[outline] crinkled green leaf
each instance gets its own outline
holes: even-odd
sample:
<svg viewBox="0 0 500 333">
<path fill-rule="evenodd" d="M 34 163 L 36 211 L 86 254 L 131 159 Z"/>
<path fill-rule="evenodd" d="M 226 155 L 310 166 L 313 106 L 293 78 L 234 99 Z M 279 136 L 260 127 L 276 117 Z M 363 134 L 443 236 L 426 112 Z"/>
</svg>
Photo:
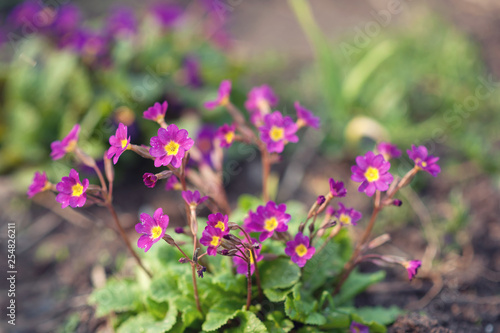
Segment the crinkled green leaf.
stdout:
<svg viewBox="0 0 500 333">
<path fill-rule="evenodd" d="M 339 294 L 334 298 L 335 304 L 339 306 L 344 304 L 352 300 L 358 294 L 362 292 L 371 285 L 379 282 L 385 278 L 385 271 L 380 271 L 373 273 L 361 273 L 357 270 L 353 270 L 342 286 Z"/>
<path fill-rule="evenodd" d="M 383 325 L 387 325 L 393 323 L 399 315 L 403 314 L 405 312 L 397 306 L 392 306 L 388 308 L 380 307 L 363 307 L 355 309 L 355 313 L 361 317 L 364 321 L 369 322 L 373 321 L 379 323 Z"/>
<path fill-rule="evenodd" d="M 206 319 L 201 328 L 206 331 L 213 331 L 218 329 L 227 323 L 231 319 L 237 316 L 239 311 L 244 305 L 243 301 L 229 300 L 224 300 L 224 301 L 217 303 L 208 310 L 206 317 Z"/>
<path fill-rule="evenodd" d="M 140 304 L 139 300 L 140 296 L 136 285 L 133 281 L 125 280 L 109 280 L 103 288 L 96 290 L 90 295 L 89 300 L 90 304 L 96 304 L 96 314 L 98 317 L 106 315 L 112 312 L 120 312 L 134 310 L 138 308 Z"/>
<path fill-rule="evenodd" d="M 330 241 L 322 250 L 311 258 L 305 265 L 302 273 L 304 278 L 302 280 L 305 288 L 312 292 L 321 287 L 324 287 L 325 282 L 330 278 L 332 278 L 341 271 L 344 264 L 339 255 L 339 244 Z M 318 248 L 322 245 L 318 245 Z"/>
<path fill-rule="evenodd" d="M 158 302 L 154 300 L 150 297 L 146 297 L 144 303 L 148 312 L 153 315 L 156 319 L 160 319 L 164 318 L 169 308 L 169 306 L 167 302 Z"/>
<path fill-rule="evenodd" d="M 273 261 L 263 262 L 260 266 L 260 272 L 262 284 L 262 289 L 285 288 L 290 287 L 298 281 L 300 277 L 300 271 L 299 267 L 288 259 L 278 259 Z"/>
<path fill-rule="evenodd" d="M 177 285 L 177 277 L 172 274 L 166 274 L 159 277 L 155 277 L 150 286 L 150 297 L 157 302 L 167 301 L 180 294 Z"/>
<path fill-rule="evenodd" d="M 132 317 L 128 319 L 118 328 L 117 333 L 160 333 L 169 332 L 176 322 L 177 318 L 177 309 L 173 303 L 174 302 L 169 302 L 169 309 L 164 319 L 159 321 L 158 321 L 149 313 L 143 312 L 136 316 Z"/>
<path fill-rule="evenodd" d="M 237 312 L 237 317 L 233 321 L 239 320 L 239 324 L 237 327 L 233 327 L 224 331 L 226 333 L 267 333 L 268 331 L 266 327 L 254 313 L 247 311 L 241 310 Z"/>
<path fill-rule="evenodd" d="M 387 330 L 386 326 L 374 321 L 367 321 L 358 315 L 354 313 L 351 316 L 352 320 L 365 325 L 369 327 L 369 332 L 374 333 L 385 333 L 388 331 Z"/>
<path fill-rule="evenodd" d="M 203 318 L 202 314 L 197 310 L 196 304 L 193 298 L 182 297 L 175 300 L 175 304 L 181 313 L 181 319 L 185 326 L 185 327 L 189 327 L 193 323 L 198 320 L 201 321 Z"/>
<path fill-rule="evenodd" d="M 264 323 L 269 333 L 280 333 L 284 332 L 285 333 L 291 331 L 294 327 L 294 323 L 288 320 L 282 312 L 278 311 L 273 312 L 268 314 Z"/>
<path fill-rule="evenodd" d="M 275 302 L 280 302 L 284 301 L 287 295 L 291 292 L 293 288 L 289 288 L 287 289 L 264 289 L 263 291 L 265 295 L 270 301 Z"/>
<path fill-rule="evenodd" d="M 318 302 L 311 297 L 302 293 L 301 288 L 301 284 L 297 284 L 293 289 L 293 295 L 288 295 L 285 301 L 285 311 L 288 316 L 292 319 L 306 324 L 317 325 L 322 325 L 326 323 L 326 318 L 320 313 L 316 311 L 317 309 Z"/>
<path fill-rule="evenodd" d="M 212 282 L 221 288 L 225 291 L 229 291 L 233 294 L 246 294 L 246 278 L 243 274 L 234 275 L 232 272 L 228 271 L 221 274 L 216 275 L 211 278 Z"/>
<path fill-rule="evenodd" d="M 326 317 L 326 323 L 320 326 L 323 329 L 329 331 L 333 329 L 340 329 L 344 328 L 346 329 L 350 326 L 351 320 L 350 313 L 343 311 L 340 309 L 334 309 L 332 310 L 327 308 L 323 313 Z"/>
</svg>

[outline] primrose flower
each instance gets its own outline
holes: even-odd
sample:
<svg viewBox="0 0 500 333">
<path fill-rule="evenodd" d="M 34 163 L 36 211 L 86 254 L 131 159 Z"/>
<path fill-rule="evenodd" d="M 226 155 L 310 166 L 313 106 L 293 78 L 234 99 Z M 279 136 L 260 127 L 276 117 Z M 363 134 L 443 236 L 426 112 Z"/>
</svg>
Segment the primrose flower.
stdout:
<svg viewBox="0 0 500 333">
<path fill-rule="evenodd" d="M 340 208 L 334 212 L 333 216 L 334 215 L 342 225 L 357 225 L 357 221 L 362 218 L 362 214 L 352 208 L 346 208 L 343 204 L 339 202 L 338 204 Z"/>
<path fill-rule="evenodd" d="M 292 241 L 287 242 L 285 250 L 286 255 L 290 256 L 292 261 L 300 267 L 302 267 L 306 264 L 307 260 L 311 259 L 315 252 L 315 247 L 310 246 L 309 237 L 306 236 L 299 232 Z"/>
<path fill-rule="evenodd" d="M 185 201 L 190 207 L 195 208 L 200 204 L 209 198 L 208 197 L 208 196 L 201 197 L 200 193 L 197 189 L 193 192 L 188 190 L 189 191 L 183 191 L 182 193 L 182 197 L 183 197 Z"/>
<path fill-rule="evenodd" d="M 385 160 L 382 154 L 375 155 L 373 152 L 369 151 L 363 156 L 357 156 L 356 161 L 357 165 L 351 167 L 352 174 L 351 179 L 356 182 L 362 182 L 358 189 L 359 192 L 365 192 L 368 196 L 372 196 L 376 190 L 382 191 L 386 191 L 393 180 L 393 176 L 388 172 L 390 168 L 390 163 Z"/>
<path fill-rule="evenodd" d="M 286 143 L 291 142 L 298 142 L 298 138 L 295 134 L 297 130 L 297 126 L 290 117 L 286 116 L 284 118 L 278 110 L 264 117 L 264 125 L 259 128 L 262 140 L 266 143 L 268 151 L 271 152 L 281 153 L 283 150 Z"/>
<path fill-rule="evenodd" d="M 116 164 L 119 158 L 124 151 L 128 149 L 130 142 L 130 137 L 131 136 L 127 137 L 127 127 L 122 123 L 120 123 L 116 131 L 115 135 L 113 135 L 109 138 L 109 142 L 111 146 L 107 152 L 107 158 L 110 159 L 113 157 L 113 163 Z"/>
<path fill-rule="evenodd" d="M 228 216 L 221 213 L 218 213 L 214 214 L 209 214 L 207 223 L 209 227 L 210 226 L 214 228 L 217 228 L 221 230 L 222 236 L 226 235 L 230 232 L 228 225 Z"/>
<path fill-rule="evenodd" d="M 319 129 L 320 125 L 320 119 L 319 117 L 315 117 L 311 111 L 301 106 L 299 102 L 297 100 L 294 104 L 297 114 L 297 127 L 300 128 L 304 126 L 308 126 L 317 129 Z"/>
<path fill-rule="evenodd" d="M 216 129 L 214 126 L 207 124 L 203 124 L 198 131 L 195 142 L 195 145 L 201 153 L 204 161 L 208 164 L 212 166 L 212 153 L 214 149 L 214 144 L 213 142 L 216 135 Z"/>
<path fill-rule="evenodd" d="M 203 80 L 201 74 L 200 65 L 199 61 L 194 55 L 189 55 L 184 58 L 183 65 L 184 73 L 187 84 L 194 88 L 200 88 L 203 84 Z"/>
<path fill-rule="evenodd" d="M 337 181 L 337 182 L 332 178 L 329 179 L 330 189 L 330 195 L 333 197 L 345 197 L 347 192 L 342 181 Z"/>
<path fill-rule="evenodd" d="M 408 275 L 410 281 L 414 278 L 417 273 L 417 272 L 421 265 L 421 261 L 419 260 L 413 260 L 409 261 L 406 261 L 401 264 L 407 269 Z"/>
<path fill-rule="evenodd" d="M 155 174 L 151 173 L 144 173 L 143 176 L 143 181 L 146 186 L 150 188 L 154 188 L 158 180 L 158 178 Z"/>
<path fill-rule="evenodd" d="M 74 31 L 75 31 L 80 24 L 81 18 L 81 13 L 77 6 L 71 5 L 61 5 L 58 11 L 57 16 L 51 28 L 53 29 L 55 33 L 61 35 L 65 35 Z"/>
<path fill-rule="evenodd" d="M 441 169 L 436 163 L 440 158 L 432 155 L 428 155 L 428 151 L 425 146 L 421 146 L 415 147 L 415 145 L 412 145 L 411 150 L 407 150 L 409 157 L 414 161 L 416 166 L 422 170 L 423 170 L 435 177 L 440 173 Z"/>
<path fill-rule="evenodd" d="M 229 100 L 231 89 L 231 85 L 232 87 L 231 81 L 227 80 L 225 80 L 221 82 L 221 83 L 218 90 L 218 96 L 216 100 L 204 103 L 205 108 L 210 109 L 210 110 L 215 108 L 219 106 L 225 106 L 231 101 Z"/>
<path fill-rule="evenodd" d="M 247 225 L 250 230 L 257 232 L 262 232 L 259 238 L 260 242 L 262 242 L 273 235 L 275 231 L 280 232 L 284 232 L 288 230 L 288 224 L 291 218 L 290 214 L 286 214 L 286 204 L 277 205 L 274 201 L 269 201 L 266 205 L 257 207 L 256 214 L 248 214 L 252 217 Z"/>
<path fill-rule="evenodd" d="M 166 229 L 169 223 L 169 219 L 168 215 L 164 215 L 162 208 L 158 208 L 154 213 L 152 218 L 149 214 L 143 213 L 140 216 L 140 221 L 142 222 L 135 225 L 135 229 L 137 233 L 142 234 L 138 240 L 137 245 L 139 248 L 143 248 L 146 253 L 150 249 L 152 245 L 162 239 L 165 234 Z"/>
<path fill-rule="evenodd" d="M 143 112 L 143 117 L 146 119 L 153 120 L 151 121 L 159 122 L 163 120 L 165 116 L 168 107 L 168 103 L 169 102 L 165 101 L 161 104 L 157 102 L 153 105 L 154 106 L 148 108 L 147 110 Z"/>
<path fill-rule="evenodd" d="M 167 166 L 171 163 L 173 167 L 178 168 L 181 166 L 183 157 L 184 157 L 186 151 L 190 149 L 194 143 L 192 139 L 188 137 L 188 132 L 183 129 L 179 130 L 175 124 L 171 124 L 166 128 L 158 128 L 158 136 L 150 138 L 150 143 L 151 147 L 149 151 L 152 156 L 156 158 L 154 162 L 155 167 Z"/>
<path fill-rule="evenodd" d="M 168 28 L 173 27 L 182 16 L 184 11 L 183 11 L 182 7 L 176 5 L 170 4 L 159 3 L 150 7 L 149 10 L 150 13 L 158 24 L 164 28 Z"/>
<path fill-rule="evenodd" d="M 217 130 L 216 136 L 220 141 L 220 146 L 223 147 L 229 148 L 232 144 L 235 136 L 235 127 L 236 126 L 232 125 L 225 124 Z"/>
<path fill-rule="evenodd" d="M 353 321 L 350 326 L 350 332 L 353 333 L 369 333 L 369 327 L 365 325 Z"/>
<path fill-rule="evenodd" d="M 233 256 L 233 262 L 236 268 L 236 270 L 238 274 L 243 274 L 247 276 L 248 276 L 248 269 L 247 262 L 243 259 L 239 257 L 235 256 Z M 261 261 L 264 257 L 260 254 L 261 248 L 262 247 L 256 248 L 254 247 L 253 251 L 255 254 L 255 258 L 250 250 L 250 261 L 251 267 L 250 272 L 252 276 L 255 270 L 255 263 Z M 237 246 L 248 256 L 249 255 L 249 251 L 245 249 L 240 245 L 241 246 Z M 256 240 L 252 238 L 251 240 L 253 244 L 257 242 Z M 240 254 L 239 251 L 238 254 Z"/>
<path fill-rule="evenodd" d="M 172 176 L 167 179 L 165 186 L 165 190 L 177 190 L 181 189 L 179 179 L 178 181 L 177 177 L 172 175 Z"/>
<path fill-rule="evenodd" d="M 137 29 L 137 24 L 135 16 L 133 10 L 127 7 L 115 7 L 108 18 L 106 27 L 106 31 L 112 36 L 121 36 L 125 37 L 136 34 Z"/>
<path fill-rule="evenodd" d="M 223 234 L 222 233 L 221 229 L 213 227 L 209 225 L 205 227 L 205 228 L 200 239 L 200 243 L 203 245 L 208 247 L 207 250 L 207 254 L 213 256 L 217 255 L 217 248 L 221 243 Z"/>
<path fill-rule="evenodd" d="M 397 147 L 396 145 L 386 142 L 380 142 L 376 147 L 376 151 L 381 154 L 382 154 L 385 160 L 388 161 L 391 159 L 398 158 L 401 156 L 401 152 Z"/>
<path fill-rule="evenodd" d="M 248 94 L 247 99 L 245 103 L 245 107 L 251 114 L 251 122 L 257 125 L 262 124 L 264 115 L 271 113 L 271 107 L 275 107 L 278 103 L 279 99 L 268 85 L 263 85 L 261 86 L 252 88 Z"/>
<path fill-rule="evenodd" d="M 51 143 L 51 150 L 52 150 L 50 155 L 53 160 L 61 159 L 67 153 L 73 152 L 76 148 L 79 134 L 80 130 L 80 125 L 76 123 L 67 136 L 61 141 L 55 141 Z"/>
<path fill-rule="evenodd" d="M 85 203 L 87 198 L 86 191 L 89 185 L 89 180 L 85 179 L 81 182 L 77 171 L 73 169 L 70 170 L 69 177 L 63 177 L 61 181 L 56 185 L 56 189 L 59 193 L 56 197 L 56 201 L 62 204 L 62 208 L 68 207 L 68 205 L 74 208 L 78 207 L 82 207 Z"/>
<path fill-rule="evenodd" d="M 31 198 L 36 194 L 50 189 L 52 185 L 48 180 L 48 179 L 45 172 L 41 173 L 40 172 L 36 172 L 34 176 L 33 180 L 27 192 L 28 197 Z"/>
</svg>

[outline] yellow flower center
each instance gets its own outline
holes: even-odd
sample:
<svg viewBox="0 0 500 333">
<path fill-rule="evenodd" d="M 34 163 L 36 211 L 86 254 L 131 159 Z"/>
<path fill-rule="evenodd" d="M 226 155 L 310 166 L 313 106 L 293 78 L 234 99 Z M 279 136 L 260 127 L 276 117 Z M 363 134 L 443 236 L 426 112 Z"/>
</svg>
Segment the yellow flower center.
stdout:
<svg viewBox="0 0 500 333">
<path fill-rule="evenodd" d="M 305 245 L 301 244 L 299 245 L 295 248 L 295 250 L 296 254 L 301 257 L 304 256 L 307 252 L 308 251 Z"/>
<path fill-rule="evenodd" d="M 220 101 L 220 106 L 225 106 L 229 104 L 229 96 L 224 96 Z"/>
<path fill-rule="evenodd" d="M 127 139 L 123 139 L 122 141 L 121 139 L 121 145 L 122 149 L 126 147 L 128 143 L 128 140 Z"/>
<path fill-rule="evenodd" d="M 51 189 L 52 185 L 49 181 L 46 181 L 44 185 L 44 186 L 41 191 L 46 191 L 50 189 Z"/>
<path fill-rule="evenodd" d="M 156 226 L 151 229 L 151 237 L 152 239 L 156 239 L 160 236 L 162 232 L 162 228 L 160 226 Z"/>
<path fill-rule="evenodd" d="M 222 221 L 218 221 L 218 222 L 215 226 L 215 228 L 219 228 L 220 230 L 224 232 L 225 230 L 225 226 L 223 222 Z"/>
<path fill-rule="evenodd" d="M 220 237 L 216 236 L 213 236 L 212 241 L 211 240 L 210 245 L 214 246 L 215 247 L 219 245 L 220 241 Z"/>
<path fill-rule="evenodd" d="M 83 186 L 80 184 L 78 183 L 72 186 L 72 196 L 77 197 L 77 196 L 81 196 L 83 192 Z"/>
<path fill-rule="evenodd" d="M 176 142 L 172 140 L 164 147 L 166 152 L 168 156 L 173 155 L 177 155 L 177 154 L 179 150 L 180 145 Z"/>
<path fill-rule="evenodd" d="M 276 142 L 282 140 L 284 137 L 284 130 L 282 127 L 272 126 L 269 134 L 272 140 Z"/>
<path fill-rule="evenodd" d="M 339 221 L 343 224 L 351 224 L 351 218 L 350 216 L 345 214 L 341 214 L 339 218 Z"/>
<path fill-rule="evenodd" d="M 380 178 L 378 169 L 377 169 L 373 167 L 368 167 L 367 171 L 364 174 L 365 178 L 369 181 L 367 182 L 372 182 L 376 181 Z"/>
<path fill-rule="evenodd" d="M 68 152 L 73 152 L 75 149 L 77 145 L 77 140 L 71 140 L 71 142 L 70 140 L 65 148 L 65 151 Z"/>
<path fill-rule="evenodd" d="M 230 144 L 233 142 L 235 134 L 233 131 L 229 131 L 231 132 L 226 133 L 224 137 L 225 137 L 226 142 Z"/>
<path fill-rule="evenodd" d="M 251 266 L 253 263 L 254 265 L 254 259 L 252 251 L 247 251 L 249 252 L 249 257 Z"/>
<path fill-rule="evenodd" d="M 268 231 L 272 231 L 277 228 L 278 223 L 276 217 L 273 217 L 266 220 L 265 221 L 264 229 Z"/>
<path fill-rule="evenodd" d="M 427 167 L 427 163 L 424 161 L 421 162 L 422 167 Z"/>
</svg>

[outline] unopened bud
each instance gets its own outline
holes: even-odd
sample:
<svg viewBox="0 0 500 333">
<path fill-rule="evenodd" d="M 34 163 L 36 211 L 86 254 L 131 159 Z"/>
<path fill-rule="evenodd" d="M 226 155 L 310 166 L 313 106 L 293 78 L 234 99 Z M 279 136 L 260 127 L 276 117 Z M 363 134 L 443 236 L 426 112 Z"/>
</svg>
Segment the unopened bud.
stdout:
<svg viewBox="0 0 500 333">
<path fill-rule="evenodd" d="M 180 234 L 184 234 L 184 228 L 182 227 L 177 227 L 174 229 L 175 233 Z"/>
<path fill-rule="evenodd" d="M 402 201 L 398 199 L 394 199 L 392 203 L 395 207 L 396 206 L 400 207 L 402 205 Z"/>
<path fill-rule="evenodd" d="M 319 206 L 323 204 L 326 200 L 325 196 L 321 195 L 319 197 L 318 195 L 317 201 L 317 205 Z"/>
<path fill-rule="evenodd" d="M 151 173 L 144 173 L 143 176 L 143 181 L 145 185 L 146 186 L 150 188 L 154 188 L 158 180 L 158 177 L 155 175 Z"/>
<path fill-rule="evenodd" d="M 184 264 L 189 262 L 189 259 L 185 257 L 181 257 L 179 260 L 179 263 Z"/>
<path fill-rule="evenodd" d="M 107 156 L 105 152 L 103 159 L 104 159 L 104 168 L 106 177 L 109 183 L 113 183 L 114 179 L 114 168 L 111 159 L 107 158 Z"/>
<path fill-rule="evenodd" d="M 175 246 L 175 244 L 176 244 L 174 240 L 170 235 L 166 234 L 165 234 L 163 238 L 169 245 Z"/>
</svg>

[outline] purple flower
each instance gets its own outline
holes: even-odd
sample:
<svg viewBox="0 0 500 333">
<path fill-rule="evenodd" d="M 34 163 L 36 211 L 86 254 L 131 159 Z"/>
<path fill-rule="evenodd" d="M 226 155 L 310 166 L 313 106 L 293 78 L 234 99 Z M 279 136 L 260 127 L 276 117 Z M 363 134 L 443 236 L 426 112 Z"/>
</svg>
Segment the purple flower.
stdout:
<svg viewBox="0 0 500 333">
<path fill-rule="evenodd" d="M 297 100 L 294 104 L 297 114 L 297 127 L 300 128 L 304 126 L 309 126 L 316 129 L 319 129 L 320 125 L 320 119 L 319 117 L 315 117 L 311 111 L 301 106 L 299 102 Z"/>
<path fill-rule="evenodd" d="M 106 30 L 107 33 L 112 36 L 116 36 L 125 37 L 133 35 L 137 32 L 137 22 L 133 10 L 127 7 L 115 7 L 112 11 L 107 21 Z"/>
<path fill-rule="evenodd" d="M 351 179 L 356 182 L 362 182 L 358 189 L 359 192 L 365 192 L 368 196 L 372 196 L 376 190 L 385 191 L 389 188 L 389 184 L 393 181 L 393 176 L 388 172 L 390 168 L 390 163 L 386 161 L 381 154 L 375 155 L 373 152 L 369 151 L 363 156 L 357 156 L 356 161 L 357 165 L 351 167 L 352 174 Z"/>
<path fill-rule="evenodd" d="M 82 29 L 77 31 L 73 34 L 71 34 L 70 38 L 64 41 L 63 42 L 62 46 L 68 46 L 70 47 L 83 56 L 86 56 L 92 58 L 101 57 L 108 53 L 109 47 L 108 39 L 104 36 L 99 31 L 95 31 L 87 29 Z"/>
<path fill-rule="evenodd" d="M 287 242 L 285 250 L 286 255 L 290 256 L 292 261 L 300 267 L 302 267 L 306 264 L 307 260 L 311 259 L 315 252 L 315 247 L 310 246 L 309 237 L 306 236 L 299 232 L 292 241 Z"/>
<path fill-rule="evenodd" d="M 414 278 L 418 271 L 418 270 L 421 266 L 421 261 L 419 260 L 410 260 L 412 261 L 407 261 L 402 263 L 403 266 L 407 269 L 408 275 L 410 281 Z"/>
<path fill-rule="evenodd" d="M 63 177 L 61 181 L 56 185 L 56 189 L 59 193 L 56 197 L 56 201 L 62 204 L 62 208 L 68 207 L 68 205 L 74 208 L 79 207 L 83 207 L 86 201 L 87 197 L 85 193 L 89 185 L 89 180 L 85 179 L 81 182 L 77 171 L 73 169 L 70 170 L 69 177 Z"/>
<path fill-rule="evenodd" d="M 220 141 L 220 146 L 228 148 L 232 145 L 235 135 L 235 126 L 233 125 L 224 124 L 224 125 L 220 127 L 217 131 L 216 136 Z"/>
<path fill-rule="evenodd" d="M 73 152 L 76 148 L 79 134 L 80 130 L 80 125 L 76 123 L 67 136 L 61 141 L 55 141 L 51 143 L 51 150 L 52 150 L 50 155 L 53 160 L 61 159 L 67 153 Z"/>
<path fill-rule="evenodd" d="M 168 178 L 166 183 L 165 186 L 165 190 L 176 190 L 180 189 L 180 185 L 179 181 L 176 176 L 173 176 L 172 174 L 172 176 Z"/>
<path fill-rule="evenodd" d="M 213 256 L 217 255 L 217 247 L 221 244 L 222 238 L 222 233 L 221 229 L 212 227 L 213 226 L 206 226 L 204 230 L 200 239 L 200 243 L 203 245 L 208 247 L 207 250 L 207 254 Z"/>
<path fill-rule="evenodd" d="M 271 108 L 276 106 L 279 100 L 271 88 L 267 85 L 262 85 L 251 89 L 247 96 L 247 99 L 245 103 L 245 107 L 251 114 L 251 122 L 257 125 L 262 125 L 264 115 L 271 113 Z"/>
<path fill-rule="evenodd" d="M 142 222 L 135 225 L 135 229 L 137 233 L 142 234 L 138 240 L 137 245 L 139 248 L 143 248 L 146 253 L 149 250 L 153 244 L 162 239 L 165 234 L 166 229 L 169 223 L 169 219 L 168 215 L 164 215 L 162 208 L 158 208 L 154 213 L 153 217 L 143 212 L 140 216 L 140 221 Z"/>
<path fill-rule="evenodd" d="M 157 102 L 153 105 L 154 106 L 148 108 L 147 110 L 143 112 L 143 118 L 158 122 L 162 121 L 164 119 L 168 106 L 168 105 L 167 101 L 165 101 L 161 104 Z"/>
<path fill-rule="evenodd" d="M 335 181 L 334 178 L 330 178 L 329 180 L 330 188 L 330 195 L 333 197 L 345 197 L 347 192 L 342 181 Z"/>
<path fill-rule="evenodd" d="M 380 142 L 376 147 L 377 152 L 383 155 L 384 158 L 387 162 L 391 159 L 398 158 L 401 156 L 401 152 L 397 147 L 396 145 L 386 142 Z"/>
<path fill-rule="evenodd" d="M 286 143 L 291 142 L 298 142 L 298 138 L 295 134 L 297 130 L 297 126 L 290 117 L 286 116 L 284 118 L 278 110 L 264 117 L 264 125 L 259 128 L 262 140 L 266 143 L 268 151 L 271 152 L 281 153 L 283 150 Z"/>
<path fill-rule="evenodd" d="M 111 146 L 108 150 L 106 156 L 110 160 L 113 156 L 113 163 L 116 164 L 119 158 L 124 151 L 128 149 L 130 142 L 130 137 L 131 136 L 127 137 L 127 127 L 122 123 L 120 123 L 116 131 L 115 135 L 113 135 L 109 138 L 109 142 Z"/>
<path fill-rule="evenodd" d="M 369 333 L 369 327 L 359 323 L 353 321 L 350 326 L 350 332 L 353 333 Z"/>
<path fill-rule="evenodd" d="M 77 6 L 70 5 L 64 5 L 59 8 L 56 19 L 52 26 L 52 28 L 56 34 L 61 35 L 66 35 L 72 33 L 77 29 L 80 24 L 81 18 L 81 13 Z"/>
<path fill-rule="evenodd" d="M 250 259 L 250 261 L 251 267 L 250 272 L 252 276 L 255 270 L 255 264 L 263 259 L 263 255 L 260 254 L 261 248 L 254 248 L 255 257 L 247 250 L 242 247 L 243 246 L 238 246 Z M 239 274 L 243 274 L 247 276 L 248 276 L 248 266 L 247 262 L 243 259 L 239 257 L 235 256 L 233 256 L 233 262 L 236 268 L 237 273 Z M 258 241 L 252 238 L 251 240 L 253 245 L 254 244 Z M 242 253 L 238 252 L 236 252 L 240 255 Z"/>
<path fill-rule="evenodd" d="M 190 149 L 194 143 L 192 139 L 188 137 L 188 132 L 183 129 L 179 130 L 175 124 L 170 124 L 167 129 L 161 128 L 158 129 L 158 136 L 150 138 L 150 143 L 151 147 L 149 151 L 152 156 L 156 158 L 154 162 L 155 167 L 166 166 L 171 163 L 173 167 L 178 168 L 181 166 L 183 157 L 184 157 L 186 151 Z"/>
<path fill-rule="evenodd" d="M 189 191 L 184 191 L 182 192 L 182 196 L 187 204 L 192 207 L 195 207 L 202 203 L 209 198 L 208 197 L 208 196 L 201 197 L 200 192 L 196 190 L 194 192 L 187 190 Z"/>
<path fill-rule="evenodd" d="M 325 196 L 321 195 L 319 197 L 318 195 L 317 201 L 317 205 L 320 206 L 326 201 L 326 200 Z"/>
<path fill-rule="evenodd" d="M 158 24 L 165 28 L 173 27 L 183 15 L 183 9 L 178 6 L 170 4 L 159 3 L 149 7 L 149 11 Z"/>
<path fill-rule="evenodd" d="M 415 163 L 418 168 L 427 172 L 435 177 L 440 173 L 441 169 L 436 163 L 440 158 L 432 155 L 428 155 L 427 147 L 421 146 L 415 147 L 415 145 L 412 145 L 411 150 L 406 150 L 409 156 Z"/>
<path fill-rule="evenodd" d="M 207 102 L 204 103 L 205 108 L 210 109 L 210 110 L 215 108 L 219 106 L 223 106 L 227 105 L 230 101 L 229 99 L 231 90 L 231 81 L 227 80 L 223 80 L 220 85 L 218 91 L 218 96 L 216 100 Z"/>
<path fill-rule="evenodd" d="M 200 66 L 199 61 L 194 55 L 189 55 L 185 57 L 183 63 L 184 73 L 187 84 L 194 88 L 200 88 L 203 84 L 203 79 L 202 81 Z"/>
<path fill-rule="evenodd" d="M 273 235 L 275 231 L 280 232 L 284 232 L 288 230 L 288 224 L 291 218 L 290 214 L 286 214 L 286 204 L 277 205 L 274 201 L 269 201 L 266 205 L 257 207 L 256 214 L 249 212 L 250 219 L 247 224 L 249 231 L 262 232 L 259 238 L 260 242 L 262 242 Z"/>
<path fill-rule="evenodd" d="M 341 225 L 357 225 L 357 221 L 362 218 L 362 214 L 352 208 L 346 208 L 343 204 L 339 202 L 338 204 L 340 208 L 336 211 L 335 211 L 333 215 L 336 216 Z"/>
<path fill-rule="evenodd" d="M 40 2 L 29 0 L 31 1 L 26 1 L 20 4 L 13 9 L 9 16 L 9 21 L 16 27 L 24 27 L 30 31 L 28 32 L 38 32 L 40 28 L 48 27 L 52 21 L 54 14 L 44 8 Z"/>
<path fill-rule="evenodd" d="M 217 228 L 221 230 L 222 236 L 226 235 L 230 232 L 228 225 L 228 216 L 221 213 L 218 213 L 214 214 L 209 214 L 207 223 L 209 227 L 210 226 L 214 228 Z"/>
<path fill-rule="evenodd" d="M 144 173 L 143 176 L 143 181 L 146 186 L 150 188 L 154 188 L 158 180 L 158 178 L 155 174 L 151 173 Z"/>
<path fill-rule="evenodd" d="M 333 207 L 329 206 L 326 209 L 325 214 L 329 216 L 333 216 L 335 213 L 335 209 Z"/>
<path fill-rule="evenodd" d="M 51 188 L 52 185 L 48 180 L 45 172 L 41 173 L 40 172 L 36 172 L 34 176 L 33 180 L 27 192 L 28 197 L 31 198 L 36 194 L 47 190 Z"/>
<path fill-rule="evenodd" d="M 207 164 L 212 165 L 212 161 L 211 157 L 214 147 L 214 143 L 213 143 L 216 133 L 216 128 L 209 124 L 204 124 L 198 131 L 196 139 L 195 144 L 199 151 L 202 153 L 203 159 Z"/>
</svg>

